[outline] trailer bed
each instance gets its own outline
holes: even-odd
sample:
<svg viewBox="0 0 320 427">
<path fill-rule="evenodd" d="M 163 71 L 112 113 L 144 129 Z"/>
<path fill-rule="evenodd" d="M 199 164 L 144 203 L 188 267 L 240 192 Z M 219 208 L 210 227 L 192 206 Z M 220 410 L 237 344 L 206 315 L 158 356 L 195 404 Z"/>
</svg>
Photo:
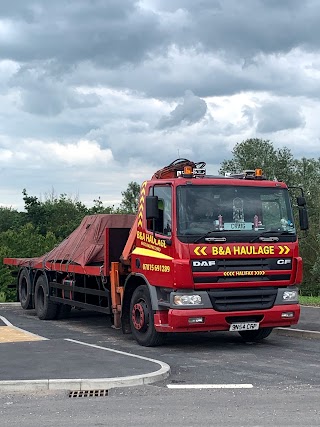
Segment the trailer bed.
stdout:
<svg viewBox="0 0 320 427">
<path fill-rule="evenodd" d="M 84 218 L 78 228 L 74 231 L 56 247 L 49 252 L 41 256 L 33 258 L 4 258 L 3 263 L 7 265 L 37 269 L 75 273 L 98 276 L 109 274 L 110 263 L 119 261 L 120 256 L 127 240 L 130 230 L 134 223 L 135 215 L 125 214 L 98 214 L 87 216 Z"/>
</svg>

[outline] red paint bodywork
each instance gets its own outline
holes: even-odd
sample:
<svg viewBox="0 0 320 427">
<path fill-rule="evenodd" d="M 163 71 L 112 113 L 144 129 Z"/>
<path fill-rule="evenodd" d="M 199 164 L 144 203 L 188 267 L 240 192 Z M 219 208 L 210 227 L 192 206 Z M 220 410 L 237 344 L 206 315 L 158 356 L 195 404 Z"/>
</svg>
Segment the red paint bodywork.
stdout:
<svg viewBox="0 0 320 427">
<path fill-rule="evenodd" d="M 161 249 L 161 253 L 170 256 L 173 260 L 157 260 L 163 265 L 170 266 L 170 273 L 161 273 L 153 271 L 143 271 L 136 266 L 154 262 L 154 259 L 147 256 L 138 255 L 132 255 L 132 270 L 145 276 L 150 285 L 171 288 L 175 290 L 205 290 L 209 289 L 247 287 L 245 288 L 264 287 L 284 287 L 301 284 L 302 278 L 302 260 L 299 254 L 298 242 L 266 243 L 262 242 L 257 243 L 203 244 L 198 243 L 194 244 L 182 243 L 175 234 L 177 227 L 175 216 L 172 225 L 173 232 L 171 238 L 172 244 Z M 257 276 L 255 281 L 241 282 L 227 281 L 223 283 L 194 283 L 194 278 L 210 276 L 219 277 L 223 276 L 224 272 L 197 273 L 191 271 L 191 261 L 201 258 L 205 260 L 206 256 L 197 256 L 194 251 L 199 246 L 206 246 L 207 258 L 216 260 L 225 258 L 234 259 L 240 259 L 244 256 L 224 255 L 212 255 L 212 247 L 220 247 L 224 249 L 228 246 L 233 253 L 233 247 L 254 247 L 257 251 L 259 247 L 268 246 L 274 247 L 274 253 L 269 255 L 246 255 L 245 258 L 271 258 L 288 257 L 292 258 L 292 270 L 269 270 L 267 275 L 289 275 L 289 279 L 272 281 L 263 281 Z M 155 313 L 155 329 L 160 332 L 179 332 L 228 330 L 230 325 L 225 318 L 232 316 L 264 315 L 259 326 L 264 327 L 288 326 L 298 323 L 300 312 L 299 304 L 276 305 L 269 310 L 255 310 L 235 312 L 219 312 L 212 309 L 178 309 L 160 310 Z M 224 185 L 287 188 L 284 183 L 271 181 L 251 181 L 235 179 L 224 180 L 223 179 L 192 179 L 192 185 Z M 185 185 L 190 179 L 179 178 L 175 179 L 148 181 L 145 194 L 149 194 L 149 189 L 154 185 L 166 183 L 173 185 L 173 194 L 175 194 L 177 185 Z M 189 317 L 204 317 L 205 321 L 203 324 L 188 324 Z M 295 313 L 293 318 L 282 318 L 280 313 L 289 311 Z M 142 232 L 148 233 L 145 219 L 142 226 L 137 228 Z M 286 255 L 281 254 L 282 246 L 287 246 L 290 250 Z M 176 198 L 173 196 L 173 212 L 176 212 Z M 136 246 L 141 248 L 141 243 L 137 238 Z M 155 238 L 163 238 L 163 236 L 156 234 Z M 138 258 L 140 263 L 135 262 Z"/>
<path fill-rule="evenodd" d="M 161 311 L 157 311 L 155 315 L 155 327 L 158 332 L 182 332 L 205 331 L 225 331 L 229 329 L 231 323 L 226 320 L 227 317 L 248 316 L 248 311 L 224 312 L 219 312 L 212 309 L 177 310 L 171 309 L 167 312 Z M 249 312 L 251 317 L 263 313 L 263 318 L 260 323 L 260 327 L 287 327 L 297 323 L 300 315 L 300 307 L 297 303 L 292 305 L 280 306 L 275 306 L 268 310 L 259 311 L 255 310 Z M 204 323 L 190 325 L 188 319 L 192 317 L 204 317 Z M 294 312 L 294 317 L 289 319 L 284 319 L 280 317 L 283 312 Z"/>
</svg>

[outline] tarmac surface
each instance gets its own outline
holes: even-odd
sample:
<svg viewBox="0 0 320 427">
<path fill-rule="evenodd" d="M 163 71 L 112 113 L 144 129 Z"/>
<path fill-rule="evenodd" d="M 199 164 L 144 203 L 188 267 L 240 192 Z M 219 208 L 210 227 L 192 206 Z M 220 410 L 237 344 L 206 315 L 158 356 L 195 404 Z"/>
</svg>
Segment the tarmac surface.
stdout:
<svg viewBox="0 0 320 427">
<path fill-rule="evenodd" d="M 4 391 L 73 390 L 100 390 L 118 387 L 137 386 L 165 380 L 170 374 L 170 366 L 164 362 L 111 348 L 88 343 L 80 340 L 61 335 L 57 338 L 52 334 L 48 337 L 44 337 L 28 330 L 30 326 L 10 316 L 10 306 L 18 308 L 18 304 L 0 304 L 0 393 Z M 320 339 L 320 308 L 302 306 L 300 320 L 298 324 L 290 328 L 276 328 L 273 333 L 310 339 Z"/>
</svg>

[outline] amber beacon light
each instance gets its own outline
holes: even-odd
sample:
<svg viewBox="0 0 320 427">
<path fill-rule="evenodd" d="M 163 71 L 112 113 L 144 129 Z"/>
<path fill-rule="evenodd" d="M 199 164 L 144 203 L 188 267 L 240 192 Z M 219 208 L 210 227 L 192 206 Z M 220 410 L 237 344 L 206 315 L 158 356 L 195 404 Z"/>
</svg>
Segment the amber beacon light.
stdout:
<svg viewBox="0 0 320 427">
<path fill-rule="evenodd" d="M 183 172 L 183 176 L 187 178 L 189 178 L 193 176 L 193 170 L 192 166 L 184 166 Z"/>
<path fill-rule="evenodd" d="M 259 169 L 255 169 L 255 178 L 257 179 L 261 179 L 263 174 L 262 171 L 262 169 L 258 168 Z"/>
</svg>

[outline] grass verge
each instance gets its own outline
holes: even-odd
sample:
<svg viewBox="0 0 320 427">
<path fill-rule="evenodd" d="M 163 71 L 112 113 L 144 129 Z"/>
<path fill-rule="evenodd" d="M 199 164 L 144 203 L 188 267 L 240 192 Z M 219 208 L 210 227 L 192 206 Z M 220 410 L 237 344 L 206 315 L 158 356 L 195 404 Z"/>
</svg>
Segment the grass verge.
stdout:
<svg viewBox="0 0 320 427">
<path fill-rule="evenodd" d="M 300 295 L 299 298 L 299 302 L 301 305 L 314 306 L 320 307 L 320 296 L 304 296 Z"/>
</svg>

